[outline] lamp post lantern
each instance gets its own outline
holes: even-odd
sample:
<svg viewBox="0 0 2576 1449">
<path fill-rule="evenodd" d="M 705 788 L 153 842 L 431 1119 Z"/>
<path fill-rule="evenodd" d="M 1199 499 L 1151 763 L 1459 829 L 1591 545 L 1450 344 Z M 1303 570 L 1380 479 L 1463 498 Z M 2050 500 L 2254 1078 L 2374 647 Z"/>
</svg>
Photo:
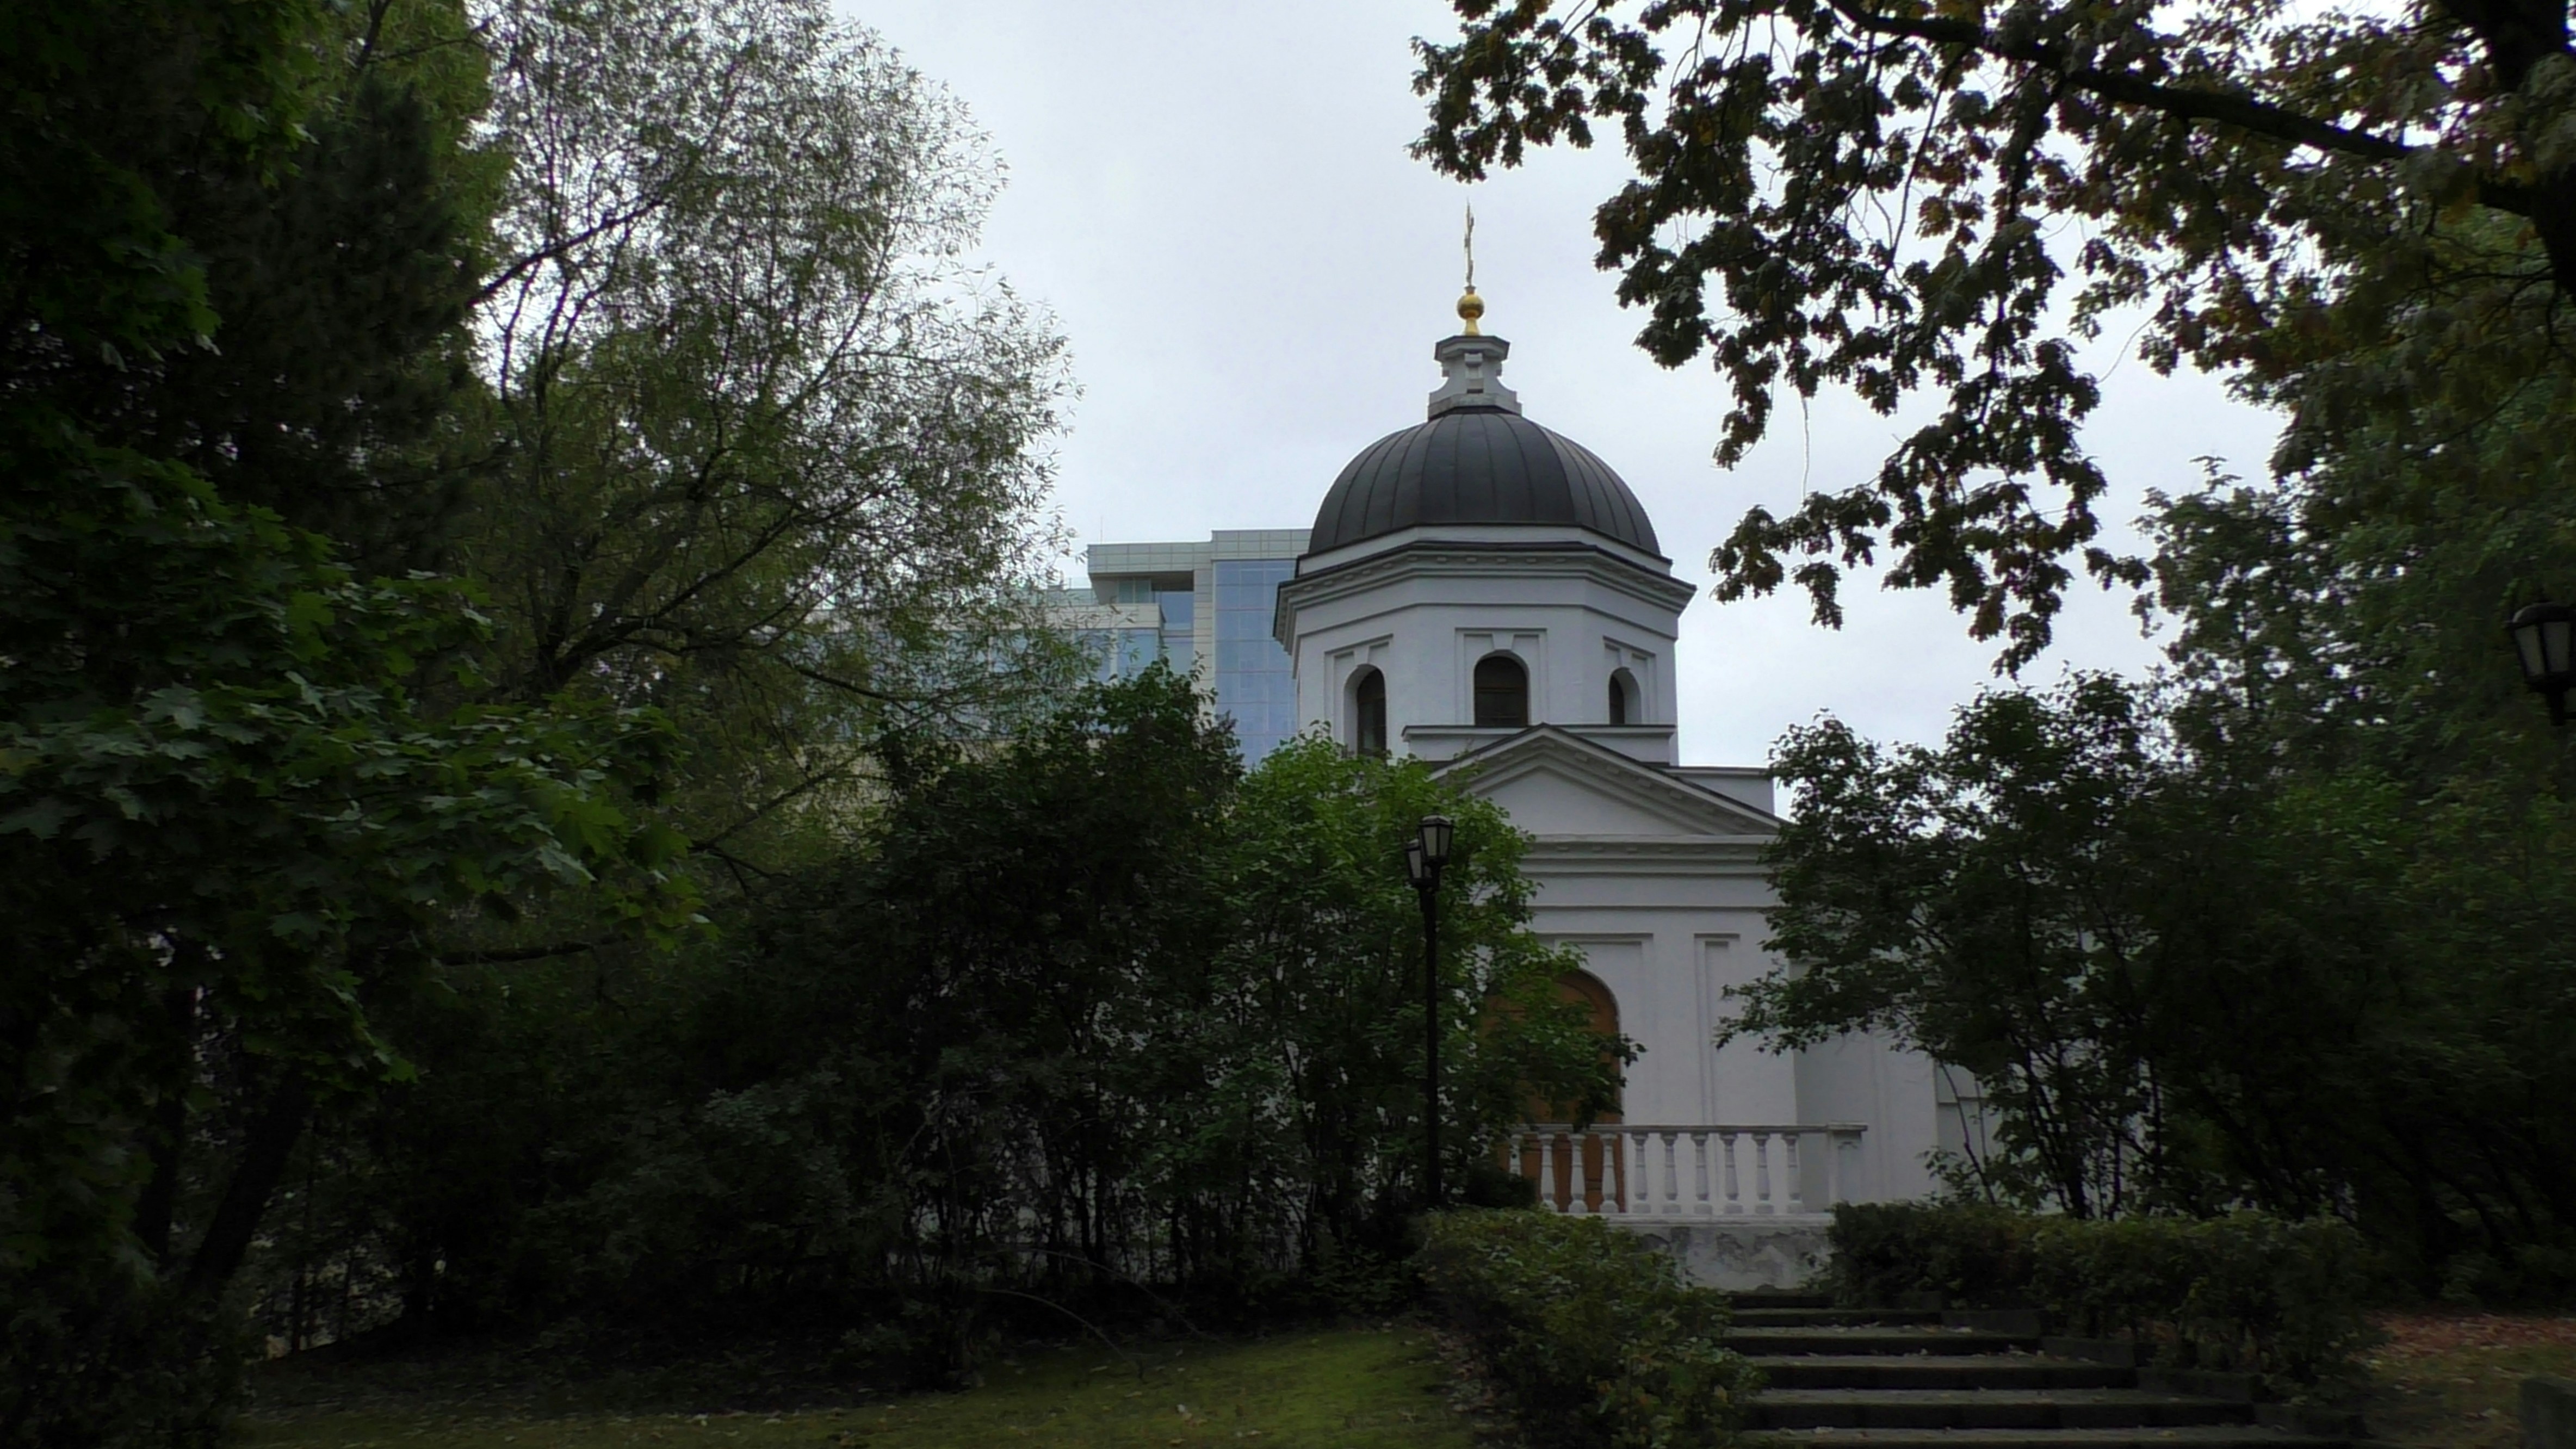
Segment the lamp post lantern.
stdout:
<svg viewBox="0 0 2576 1449">
<path fill-rule="evenodd" d="M 1428 1207 L 1437 1208 L 1444 1199 L 1439 1141 L 1439 1059 L 1438 894 L 1442 871 L 1450 859 L 1454 825 L 1447 817 L 1431 814 L 1420 821 L 1415 838 L 1404 846 L 1407 876 L 1419 895 L 1424 923 L 1425 1076 L 1424 1081 L 1425 1194 Z"/>
<path fill-rule="evenodd" d="M 2508 626 L 2527 685 L 2546 697 L 2553 725 L 2564 725 L 2567 718 L 2567 694 L 2576 684 L 2576 606 L 2542 601 L 2525 607 L 2514 615 Z"/>
</svg>

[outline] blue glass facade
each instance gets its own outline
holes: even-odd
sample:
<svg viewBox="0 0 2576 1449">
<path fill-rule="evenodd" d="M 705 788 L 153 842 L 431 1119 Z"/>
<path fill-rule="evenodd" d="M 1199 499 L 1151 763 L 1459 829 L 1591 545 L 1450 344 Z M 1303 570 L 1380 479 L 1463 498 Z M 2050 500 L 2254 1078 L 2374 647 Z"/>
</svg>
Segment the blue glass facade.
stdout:
<svg viewBox="0 0 2576 1449">
<path fill-rule="evenodd" d="M 1296 559 L 1306 551 L 1306 530 L 1219 530 L 1202 540 L 1091 545 L 1086 560 L 1091 587 L 1066 603 L 1092 606 L 1076 627 L 1092 630 L 1104 677 L 1132 676 L 1158 658 L 1210 691 L 1214 713 L 1231 719 L 1246 763 L 1256 763 L 1296 733 L 1297 709 L 1289 654 L 1271 638 L 1277 588 L 1294 574 Z M 1137 633 L 1149 641 L 1141 650 L 1125 636 Z"/>
<path fill-rule="evenodd" d="M 1082 647 L 1098 660 L 1097 677 L 1103 680 L 1131 678 L 1141 673 L 1163 654 L 1163 640 L 1157 630 L 1137 628 L 1081 630 L 1077 636 Z"/>
<path fill-rule="evenodd" d="M 1191 590 L 1160 590 L 1154 597 L 1160 609 L 1163 656 L 1177 672 L 1188 673 L 1195 663 L 1195 645 L 1193 634 L 1195 599 Z"/>
<path fill-rule="evenodd" d="M 1297 709 L 1289 656 L 1271 635 L 1277 588 L 1294 573 L 1294 559 L 1220 559 L 1213 564 L 1214 643 L 1213 684 L 1218 711 L 1233 718 L 1245 763 L 1255 764 L 1297 732 Z"/>
</svg>

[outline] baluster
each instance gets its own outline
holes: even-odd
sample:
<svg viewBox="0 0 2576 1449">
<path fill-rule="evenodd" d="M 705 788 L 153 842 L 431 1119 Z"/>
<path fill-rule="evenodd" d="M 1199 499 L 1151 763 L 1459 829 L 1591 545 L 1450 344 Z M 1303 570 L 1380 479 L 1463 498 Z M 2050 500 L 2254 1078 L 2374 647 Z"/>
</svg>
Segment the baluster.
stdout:
<svg viewBox="0 0 2576 1449">
<path fill-rule="evenodd" d="M 1562 1210 L 1556 1194 L 1555 1161 L 1555 1132 L 1542 1129 L 1537 1132 L 1539 1147 L 1539 1200 L 1543 1209 Z"/>
<path fill-rule="evenodd" d="M 1663 1193 L 1657 1204 L 1660 1216 L 1680 1216 L 1682 1211 L 1679 1199 L 1681 1188 L 1676 1160 L 1677 1133 L 1666 1131 L 1654 1135 L 1645 1143 L 1648 1153 L 1661 1158 Z"/>
<path fill-rule="evenodd" d="M 1771 1134 L 1763 1130 L 1752 1133 L 1753 1143 L 1755 1187 L 1753 1211 L 1757 1214 L 1774 1213 L 1769 1146 Z"/>
<path fill-rule="evenodd" d="M 1651 1215 L 1654 1209 L 1653 1178 L 1648 1146 L 1648 1133 L 1629 1131 L 1622 1133 L 1625 1171 L 1622 1184 L 1627 1189 L 1627 1209 L 1631 1215 Z"/>
<path fill-rule="evenodd" d="M 1741 1198 L 1736 1148 L 1737 1134 L 1732 1131 L 1721 1132 L 1722 1172 L 1722 1211 L 1729 1214 L 1740 1213 L 1744 1210 Z"/>
<path fill-rule="evenodd" d="M 1803 1182 L 1800 1164 L 1800 1148 L 1804 1133 L 1793 1131 L 1783 1134 L 1787 1212 L 1797 1214 L 1804 1212 Z"/>
</svg>

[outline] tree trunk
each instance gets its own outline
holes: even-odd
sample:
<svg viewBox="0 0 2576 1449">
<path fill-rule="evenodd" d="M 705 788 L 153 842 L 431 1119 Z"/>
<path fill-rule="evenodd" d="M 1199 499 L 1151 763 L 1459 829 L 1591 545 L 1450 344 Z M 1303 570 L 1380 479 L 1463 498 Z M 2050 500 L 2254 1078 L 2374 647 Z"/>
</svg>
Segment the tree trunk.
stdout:
<svg viewBox="0 0 2576 1449">
<path fill-rule="evenodd" d="M 301 1073 L 291 1069 L 273 1088 L 251 1124 L 242 1156 L 189 1266 L 183 1287 L 191 1297 L 210 1298 L 220 1294 L 245 1259 L 269 1200 L 285 1172 L 308 1115 L 310 1092 Z"/>
<path fill-rule="evenodd" d="M 137 1205 L 135 1230 L 138 1241 L 166 1276 L 171 1264 L 171 1242 L 187 1122 L 186 1096 L 195 1079 L 196 993 L 192 987 L 178 986 L 164 995 L 165 1023 L 170 1034 L 170 1048 L 178 1057 L 154 1109 L 152 1135 L 147 1148 L 151 1173 Z"/>
</svg>

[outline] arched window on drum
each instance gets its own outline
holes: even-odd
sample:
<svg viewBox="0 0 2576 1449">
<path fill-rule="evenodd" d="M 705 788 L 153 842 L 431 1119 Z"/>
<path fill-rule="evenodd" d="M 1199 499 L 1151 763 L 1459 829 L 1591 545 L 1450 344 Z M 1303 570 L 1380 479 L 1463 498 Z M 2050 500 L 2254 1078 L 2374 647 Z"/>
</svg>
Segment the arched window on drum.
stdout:
<svg viewBox="0 0 2576 1449">
<path fill-rule="evenodd" d="M 1639 684 L 1633 673 L 1624 667 L 1613 671 L 1608 682 L 1608 723 L 1616 727 L 1644 723 Z"/>
<path fill-rule="evenodd" d="M 1478 660 L 1473 671 L 1473 724 L 1481 728 L 1523 728 L 1529 724 L 1529 681 L 1526 667 L 1515 655 L 1497 651 Z"/>
<path fill-rule="evenodd" d="M 1350 687 L 1350 724 L 1347 737 L 1355 754 L 1384 757 L 1389 751 L 1385 677 L 1378 668 L 1365 666 L 1353 675 Z"/>
</svg>

